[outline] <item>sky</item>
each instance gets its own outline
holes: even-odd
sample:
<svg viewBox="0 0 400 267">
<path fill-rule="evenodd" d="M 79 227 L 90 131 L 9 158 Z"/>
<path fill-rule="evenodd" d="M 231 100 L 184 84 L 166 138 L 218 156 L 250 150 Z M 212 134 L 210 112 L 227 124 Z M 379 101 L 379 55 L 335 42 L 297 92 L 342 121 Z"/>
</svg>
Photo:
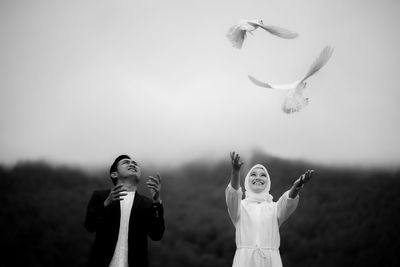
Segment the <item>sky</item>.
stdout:
<svg viewBox="0 0 400 267">
<path fill-rule="evenodd" d="M 400 45 L 400 2 L 395 0 L 313 0 L 295 1 L 283 0 L 231 1 L 225 0 L 114 1 L 0 0 L 0 164 L 13 164 L 21 160 L 38 160 L 86 166 L 108 164 L 119 154 L 128 154 L 140 161 L 176 165 L 196 159 L 229 159 L 229 151 L 237 151 L 246 157 L 256 150 L 289 159 L 300 159 L 326 164 L 377 166 L 400 166 L 400 107 L 399 103 Z M 301 78 L 326 44 L 335 48 L 331 59 L 318 73 L 310 78 L 304 93 L 311 103 L 300 112 L 288 115 L 281 110 L 284 94 L 256 86 L 247 79 L 248 74 L 273 83 L 287 83 Z M 290 40 L 279 38 L 259 29 L 246 39 L 242 49 L 233 48 L 226 37 L 228 29 L 242 19 L 262 19 L 264 24 L 284 27 L 299 34 L 298 38 Z"/>
</svg>

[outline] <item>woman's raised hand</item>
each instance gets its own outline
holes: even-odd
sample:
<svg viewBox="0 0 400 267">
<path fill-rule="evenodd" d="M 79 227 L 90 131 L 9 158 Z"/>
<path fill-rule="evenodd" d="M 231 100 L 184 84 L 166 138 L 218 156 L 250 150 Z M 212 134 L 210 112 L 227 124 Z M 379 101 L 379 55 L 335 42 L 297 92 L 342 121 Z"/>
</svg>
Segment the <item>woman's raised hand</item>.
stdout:
<svg viewBox="0 0 400 267">
<path fill-rule="evenodd" d="M 239 155 L 240 154 L 234 153 L 236 152 L 231 152 L 230 154 L 232 166 L 232 169 L 235 171 L 239 171 L 244 162 L 241 159 Z"/>
<path fill-rule="evenodd" d="M 308 170 L 298 178 L 294 183 L 294 184 L 296 188 L 300 188 L 303 187 L 304 184 L 308 182 L 311 178 L 314 171 L 315 170 Z"/>
</svg>

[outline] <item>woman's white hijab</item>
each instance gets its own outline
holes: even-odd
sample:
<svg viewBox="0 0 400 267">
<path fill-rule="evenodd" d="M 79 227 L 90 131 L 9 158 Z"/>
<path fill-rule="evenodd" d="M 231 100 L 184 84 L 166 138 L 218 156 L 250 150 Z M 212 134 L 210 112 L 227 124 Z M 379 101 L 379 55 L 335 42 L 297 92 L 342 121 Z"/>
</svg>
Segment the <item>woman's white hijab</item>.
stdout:
<svg viewBox="0 0 400 267">
<path fill-rule="evenodd" d="M 273 196 L 269 194 L 271 183 L 269 174 L 267 170 L 264 166 L 260 164 L 255 164 L 250 170 L 247 174 L 244 182 L 245 190 L 245 199 L 246 201 L 255 202 L 261 202 L 265 201 L 268 202 L 272 202 Z M 266 174 L 267 178 L 267 185 L 265 189 L 261 192 L 257 193 L 253 192 L 250 187 L 250 175 L 254 169 L 259 168 L 260 168 L 264 170 Z"/>
</svg>

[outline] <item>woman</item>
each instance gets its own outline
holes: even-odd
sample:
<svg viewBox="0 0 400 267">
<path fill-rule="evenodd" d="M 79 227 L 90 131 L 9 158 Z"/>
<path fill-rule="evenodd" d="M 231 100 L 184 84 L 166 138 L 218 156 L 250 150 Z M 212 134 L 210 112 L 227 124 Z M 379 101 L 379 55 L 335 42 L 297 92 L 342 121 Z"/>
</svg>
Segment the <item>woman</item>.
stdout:
<svg viewBox="0 0 400 267">
<path fill-rule="evenodd" d="M 235 236 L 237 249 L 233 261 L 233 267 L 278 267 L 282 265 L 279 249 L 280 242 L 279 227 L 290 215 L 296 208 L 299 200 L 298 193 L 304 185 L 311 178 L 313 171 L 309 170 L 298 178 L 294 183 L 292 187 L 281 196 L 277 202 L 272 201 L 273 197 L 269 193 L 271 183 L 267 169 L 263 165 L 257 164 L 251 168 L 246 177 L 244 183 L 246 191 L 244 199 L 242 201 L 242 190 L 240 187 L 240 169 L 243 164 L 239 155 L 231 152 L 232 172 L 230 183 L 226 190 L 226 201 L 230 217 L 236 229 Z"/>
</svg>

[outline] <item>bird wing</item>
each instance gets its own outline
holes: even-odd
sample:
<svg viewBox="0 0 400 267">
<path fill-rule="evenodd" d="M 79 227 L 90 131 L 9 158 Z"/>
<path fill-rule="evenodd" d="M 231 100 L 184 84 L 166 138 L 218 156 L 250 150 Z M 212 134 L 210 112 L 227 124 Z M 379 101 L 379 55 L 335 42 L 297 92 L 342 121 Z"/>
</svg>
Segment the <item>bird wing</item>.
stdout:
<svg viewBox="0 0 400 267">
<path fill-rule="evenodd" d="M 258 80 L 250 75 L 248 75 L 248 78 L 255 84 L 261 87 L 263 87 L 273 89 L 273 87 L 269 84 Z"/>
<path fill-rule="evenodd" d="M 281 27 L 269 25 L 257 24 L 260 27 L 274 35 L 278 36 L 282 38 L 289 39 L 293 39 L 299 36 L 298 35 L 298 34 Z"/>
<path fill-rule="evenodd" d="M 303 79 L 300 81 L 302 82 L 320 70 L 327 62 L 330 58 L 333 52 L 333 48 L 329 46 L 326 46 L 322 51 L 319 56 L 313 63 L 310 67 L 307 73 Z"/>
<path fill-rule="evenodd" d="M 266 83 L 258 80 L 250 75 L 248 75 L 248 78 L 255 84 L 262 87 L 269 88 L 277 90 L 291 90 L 295 89 L 298 85 L 299 81 L 294 82 L 289 84 L 278 84 Z"/>
<path fill-rule="evenodd" d="M 233 25 L 229 30 L 226 36 L 232 44 L 235 47 L 239 49 L 242 47 L 246 35 L 246 31 L 241 29 L 240 25 Z"/>
</svg>

